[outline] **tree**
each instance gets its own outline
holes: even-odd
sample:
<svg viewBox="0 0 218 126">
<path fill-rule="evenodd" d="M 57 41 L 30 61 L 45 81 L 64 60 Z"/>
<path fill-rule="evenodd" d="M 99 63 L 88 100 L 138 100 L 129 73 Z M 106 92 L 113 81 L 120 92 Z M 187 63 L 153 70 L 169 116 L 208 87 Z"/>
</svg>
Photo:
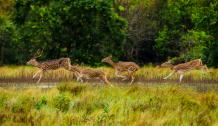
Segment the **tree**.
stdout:
<svg viewBox="0 0 218 126">
<path fill-rule="evenodd" d="M 218 54 L 217 56 L 218 50 L 218 29 L 217 31 L 218 23 L 218 1 L 214 0 L 210 0 L 204 1 L 206 0 L 199 0 L 197 6 L 193 8 L 192 13 L 192 20 L 194 23 L 194 29 L 197 29 L 205 32 L 205 34 L 209 36 L 207 39 L 207 40 L 203 54 L 204 56 L 204 60 L 208 65 L 218 67 Z"/>
<path fill-rule="evenodd" d="M 92 65 L 97 65 L 96 63 L 100 61 L 101 58 L 107 55 L 112 54 L 118 56 L 122 54 L 121 49 L 123 42 L 125 38 L 126 30 L 127 25 L 125 20 L 118 16 L 114 11 L 112 7 L 112 1 L 90 0 L 68 1 L 57 0 L 53 0 L 45 2 L 42 0 L 34 1 L 18 0 L 15 5 L 16 13 L 14 13 L 14 19 L 18 26 L 20 35 L 19 41 L 20 49 L 24 50 L 23 56 L 22 60 L 26 60 L 25 58 L 27 54 L 33 54 L 38 48 L 42 48 L 44 50 L 44 54 L 43 58 L 56 58 L 66 56 L 68 56 L 72 58 L 74 62 L 81 62 Z M 20 12 L 24 15 L 19 16 Z"/>
<path fill-rule="evenodd" d="M 11 0 L 6 0 L 3 2 L 4 1 L 0 1 L 0 65 L 4 64 L 5 63 L 11 63 L 11 61 L 14 61 L 13 58 L 13 50 L 11 50 L 13 46 L 12 42 L 13 40 L 14 33 L 15 31 L 14 26 L 10 19 L 10 15 L 12 11 L 13 3 L 13 1 Z M 11 54 L 12 56 L 10 56 Z"/>
</svg>

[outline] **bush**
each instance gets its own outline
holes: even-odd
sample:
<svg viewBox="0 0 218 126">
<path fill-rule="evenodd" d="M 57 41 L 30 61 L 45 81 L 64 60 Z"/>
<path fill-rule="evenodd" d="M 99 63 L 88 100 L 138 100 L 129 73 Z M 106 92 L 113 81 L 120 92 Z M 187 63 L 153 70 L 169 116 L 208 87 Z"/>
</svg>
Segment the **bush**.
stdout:
<svg viewBox="0 0 218 126">
<path fill-rule="evenodd" d="M 43 106 L 47 104 L 47 97 L 46 96 L 42 96 L 38 102 L 36 103 L 35 108 L 38 110 L 40 110 Z"/>
<path fill-rule="evenodd" d="M 70 98 L 66 93 L 62 93 L 60 94 L 55 97 L 54 96 L 53 103 L 55 107 L 56 108 L 61 111 L 63 112 L 68 111 L 70 104 Z"/>
</svg>

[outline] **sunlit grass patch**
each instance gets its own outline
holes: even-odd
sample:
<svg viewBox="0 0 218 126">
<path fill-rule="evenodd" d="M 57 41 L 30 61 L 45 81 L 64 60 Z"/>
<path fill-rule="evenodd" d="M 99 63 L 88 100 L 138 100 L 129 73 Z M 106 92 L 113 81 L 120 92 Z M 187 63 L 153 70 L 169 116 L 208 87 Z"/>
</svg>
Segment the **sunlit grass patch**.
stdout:
<svg viewBox="0 0 218 126">
<path fill-rule="evenodd" d="M 36 77 L 33 81 L 32 77 L 39 69 L 34 67 L 28 66 L 3 66 L 5 67 L 0 67 L 0 77 L 3 81 L 4 80 L 10 79 L 10 82 L 14 80 L 16 83 L 16 80 L 22 81 L 28 81 L 32 82 L 37 81 L 38 77 Z M 168 74 L 172 72 L 171 70 L 167 68 L 163 68 L 148 66 L 144 66 L 139 69 L 135 74 L 136 78 L 136 81 L 154 81 L 159 82 L 165 81 L 162 79 L 168 75 Z M 211 82 L 217 82 L 218 80 L 218 70 L 216 69 L 209 69 L 210 72 L 206 73 L 202 73 L 201 71 L 195 70 L 186 73 L 183 80 L 188 82 L 200 82 L 206 82 L 204 83 Z M 73 73 L 68 71 L 64 69 L 60 69 L 52 71 L 45 72 L 45 73 L 42 78 L 42 82 L 43 80 L 55 82 L 60 81 L 71 81 L 75 79 L 75 77 Z M 99 67 L 95 68 L 91 68 L 91 69 L 98 69 L 104 71 L 109 79 L 109 81 L 114 79 L 118 81 L 119 79 L 121 82 L 121 78 L 115 76 L 115 71 L 113 68 L 109 67 Z M 168 79 L 167 81 L 171 80 L 175 81 L 179 81 L 179 76 L 180 75 L 176 74 L 175 75 Z M 90 68 L 86 66 L 82 66 L 82 68 Z"/>
<path fill-rule="evenodd" d="M 34 67 L 28 66 L 3 66 L 5 67 L 0 67 L 0 77 L 2 80 L 10 80 L 10 82 L 19 80 L 19 82 L 28 82 L 32 82 L 37 81 L 38 77 L 36 77 L 33 81 L 32 77 L 39 69 Z M 167 76 L 168 74 L 172 72 L 170 69 L 166 68 L 161 68 L 149 66 L 144 66 L 139 69 L 135 74 L 136 78 L 136 81 L 141 81 L 164 82 L 163 78 Z M 206 83 L 213 82 L 217 82 L 218 80 L 218 70 L 216 69 L 209 69 L 210 72 L 206 73 L 202 73 L 201 71 L 195 70 L 186 73 L 183 80 L 185 82 L 202 82 Z M 44 80 L 49 82 L 50 81 L 54 82 L 55 81 L 71 81 L 75 79 L 75 77 L 72 72 L 70 72 L 64 69 L 59 69 L 57 70 L 45 72 L 42 78 L 42 82 Z M 98 67 L 96 68 L 91 68 L 92 69 L 98 69 L 103 71 L 105 71 L 110 82 L 111 78 L 113 80 L 122 82 L 120 78 L 115 76 L 115 72 L 113 68 L 109 67 Z M 166 81 L 171 81 L 169 80 L 177 81 L 179 80 L 179 76 L 180 75 L 176 74 L 173 76 Z M 84 66 L 80 66 L 83 68 L 89 68 L 91 67 Z"/>
</svg>

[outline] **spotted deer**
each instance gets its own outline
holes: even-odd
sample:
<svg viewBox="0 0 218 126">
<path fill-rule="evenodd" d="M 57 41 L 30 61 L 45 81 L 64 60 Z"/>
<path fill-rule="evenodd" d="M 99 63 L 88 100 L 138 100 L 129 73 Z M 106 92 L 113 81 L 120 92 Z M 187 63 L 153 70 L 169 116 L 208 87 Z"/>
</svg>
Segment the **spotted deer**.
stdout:
<svg viewBox="0 0 218 126">
<path fill-rule="evenodd" d="M 135 63 L 133 62 L 125 62 L 121 61 L 117 62 L 116 63 L 112 61 L 112 57 L 111 55 L 105 58 L 103 58 L 101 62 L 107 63 L 111 65 L 115 70 L 115 75 L 118 77 L 122 78 L 122 80 L 127 80 L 125 79 L 131 78 L 131 80 L 130 84 L 132 84 L 135 78 L 134 76 L 135 72 L 139 70 L 140 67 Z M 127 73 L 127 75 L 124 75 L 124 73 Z"/>
<path fill-rule="evenodd" d="M 169 75 L 163 78 L 163 79 L 167 79 L 173 75 L 173 74 L 178 73 L 180 75 L 179 82 L 182 82 L 183 77 L 186 72 L 193 70 L 201 70 L 202 72 L 206 72 L 204 71 L 208 72 L 208 69 L 206 65 L 203 65 L 202 61 L 200 60 L 202 59 L 194 59 L 196 60 L 192 60 L 188 62 L 179 64 L 177 65 L 172 65 L 171 61 L 168 61 L 162 64 L 161 63 L 161 67 L 170 67 L 170 68 L 172 71 Z"/>
<path fill-rule="evenodd" d="M 60 69 L 58 68 L 63 68 L 67 70 L 71 69 L 70 68 L 71 63 L 70 58 L 63 58 L 51 60 L 45 61 L 40 62 L 35 59 L 38 58 L 34 56 L 34 57 L 27 62 L 27 65 L 32 65 L 40 69 L 41 70 L 39 70 L 33 75 L 33 79 L 39 74 L 40 74 L 39 78 L 37 82 L 38 83 L 39 83 L 43 75 L 43 73 L 47 72 L 45 71 Z"/>
<path fill-rule="evenodd" d="M 69 70 L 73 72 L 74 72 L 75 75 L 77 79 L 77 81 L 79 81 L 83 82 L 83 78 L 88 79 L 98 78 L 99 79 L 105 83 L 105 84 L 109 84 L 109 81 L 107 80 L 106 73 L 100 70 L 88 69 L 82 68 L 78 66 L 77 66 L 73 65 L 75 66 L 70 66 L 70 69 Z"/>
</svg>

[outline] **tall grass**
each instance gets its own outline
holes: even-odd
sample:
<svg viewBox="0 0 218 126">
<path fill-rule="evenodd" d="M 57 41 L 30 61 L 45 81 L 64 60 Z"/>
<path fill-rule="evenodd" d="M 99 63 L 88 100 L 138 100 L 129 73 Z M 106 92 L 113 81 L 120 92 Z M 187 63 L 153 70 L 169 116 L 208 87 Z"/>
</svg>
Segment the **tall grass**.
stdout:
<svg viewBox="0 0 218 126">
<path fill-rule="evenodd" d="M 200 93 L 190 89 L 186 89 L 178 86 L 158 86 L 154 87 L 136 86 L 117 86 L 113 87 L 105 86 L 91 86 L 86 84 L 76 83 L 62 83 L 56 88 L 45 91 L 38 89 L 28 89 L 24 90 L 8 89 L 0 89 L 0 124 L 5 125 L 62 125 L 117 125 L 122 125 L 124 126 L 129 125 L 137 126 L 144 125 L 161 126 L 165 125 L 169 126 L 182 125 L 192 125 L 201 126 L 218 125 L 218 94 L 215 92 Z"/>
<path fill-rule="evenodd" d="M 10 81 L 16 80 L 25 81 L 32 80 L 33 75 L 38 69 L 34 67 L 24 66 L 6 66 L 4 67 L 0 67 L 0 79 L 5 80 L 12 80 Z M 145 66 L 146 67 L 141 67 L 141 69 L 140 70 L 136 72 L 136 80 L 141 81 L 155 81 L 155 82 L 159 81 L 164 82 L 163 77 L 167 76 L 171 71 L 170 69 L 165 68 L 161 68 Z M 207 82 L 218 82 L 218 69 L 210 69 L 208 73 L 202 73 L 201 71 L 197 71 L 197 70 L 189 72 L 185 75 L 183 80 L 186 81 L 201 81 L 206 83 Z M 74 76 L 72 72 L 67 71 L 63 69 L 58 69 L 60 70 L 50 71 L 45 73 L 42 79 L 42 81 L 70 81 L 74 79 Z M 106 72 L 109 79 L 116 80 L 122 80 L 118 78 L 117 78 L 114 73 L 114 69 L 113 69 L 109 67 L 100 67 L 98 68 L 91 68 L 93 69 L 98 69 L 102 70 Z M 172 76 L 169 80 L 174 81 L 178 81 L 179 75 L 174 75 L 176 76 Z M 82 67 L 85 68 L 89 68 L 91 67 Z M 35 82 L 37 79 L 36 77 Z"/>
</svg>

